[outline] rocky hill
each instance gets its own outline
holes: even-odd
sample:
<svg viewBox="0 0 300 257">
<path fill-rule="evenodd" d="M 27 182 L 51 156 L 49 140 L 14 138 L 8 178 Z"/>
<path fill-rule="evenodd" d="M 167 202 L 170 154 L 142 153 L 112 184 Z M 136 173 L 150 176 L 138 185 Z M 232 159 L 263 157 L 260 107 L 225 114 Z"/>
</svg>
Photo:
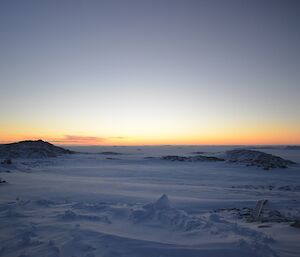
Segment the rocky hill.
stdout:
<svg viewBox="0 0 300 257">
<path fill-rule="evenodd" d="M 233 163 L 240 163 L 245 164 L 248 166 L 254 166 L 262 168 L 266 170 L 276 168 L 286 168 L 291 165 L 296 163 L 292 161 L 284 159 L 278 156 L 259 151 L 246 149 L 234 149 L 236 150 L 225 151 L 227 152 L 212 156 L 197 155 L 195 156 L 176 156 L 171 155 L 169 156 L 162 156 L 161 159 L 169 161 L 192 162 L 220 162 L 225 161 Z"/>
<path fill-rule="evenodd" d="M 295 164 L 294 162 L 281 158 L 281 157 L 266 153 L 259 151 L 244 149 L 237 149 L 235 150 L 228 151 L 227 150 L 225 159 L 230 162 L 233 162 L 244 163 L 248 166 L 255 166 L 260 167 L 265 169 L 280 168 L 286 168 L 290 165 Z"/>
<path fill-rule="evenodd" d="M 30 141 L 32 140 L 26 140 L 28 141 L 23 141 L 14 143 L 6 144 L 0 144 L 0 158 L 43 158 L 56 157 L 60 155 L 67 154 L 71 154 L 75 153 L 75 152 L 56 146 L 50 143 L 46 142 L 42 140 Z"/>
</svg>

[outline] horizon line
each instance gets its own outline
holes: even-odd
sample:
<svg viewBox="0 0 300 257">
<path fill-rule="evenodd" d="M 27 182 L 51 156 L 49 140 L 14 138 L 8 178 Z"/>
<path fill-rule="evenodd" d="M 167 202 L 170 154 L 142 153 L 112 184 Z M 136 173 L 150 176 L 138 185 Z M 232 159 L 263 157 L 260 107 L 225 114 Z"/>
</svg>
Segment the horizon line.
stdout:
<svg viewBox="0 0 300 257">
<path fill-rule="evenodd" d="M 10 140 L 4 141 L 0 141 L 0 144 L 5 144 L 16 143 L 26 141 L 36 141 L 41 140 L 45 142 L 48 142 L 54 145 L 68 147 L 72 146 L 75 147 L 135 147 L 156 146 L 180 146 L 184 147 L 191 146 L 239 146 L 300 146 L 300 143 L 296 143 L 290 144 L 291 143 L 281 144 L 271 144 L 273 143 L 267 144 L 258 143 L 248 144 L 242 144 L 244 143 L 236 144 L 230 144 L 232 143 L 226 144 L 175 144 L 130 144 L 126 145 L 118 144 L 79 144 L 73 143 L 69 144 L 65 143 L 61 144 L 56 144 L 56 140 L 49 140 L 49 141 L 41 139 L 34 140 L 30 139 L 26 139 L 24 140 L 14 141 Z"/>
</svg>

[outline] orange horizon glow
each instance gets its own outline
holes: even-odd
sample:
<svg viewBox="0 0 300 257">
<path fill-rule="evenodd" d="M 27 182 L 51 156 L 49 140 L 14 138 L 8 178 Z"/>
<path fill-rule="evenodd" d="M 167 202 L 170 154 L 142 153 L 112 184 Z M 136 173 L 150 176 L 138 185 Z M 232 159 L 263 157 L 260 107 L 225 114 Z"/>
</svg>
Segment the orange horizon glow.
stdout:
<svg viewBox="0 0 300 257">
<path fill-rule="evenodd" d="M 36 140 L 41 139 L 57 145 L 90 146 L 131 146 L 154 145 L 300 145 L 300 135 L 299 124 L 270 123 L 269 125 L 260 123 L 248 122 L 241 124 L 234 124 L 218 122 L 223 125 L 213 124 L 208 124 L 205 126 L 199 123 L 192 126 L 183 125 L 176 127 L 175 123 L 168 126 L 161 124 L 153 123 L 151 127 L 147 124 L 139 127 L 137 121 L 132 121 L 125 124 L 121 129 L 116 129 L 121 126 L 115 126 L 110 129 L 102 127 L 102 132 L 97 132 L 96 126 L 87 126 L 79 130 L 71 130 L 67 127 L 57 128 L 53 128 L 50 126 L 34 126 L 30 124 L 18 124 L 3 126 L 0 132 L 0 143 L 8 143 L 26 140 Z M 8 133 L 3 133 L 3 131 L 11 131 Z M 23 129 L 16 129 L 22 127 Z"/>
<path fill-rule="evenodd" d="M 231 135 L 223 136 L 217 135 L 212 135 L 204 137 L 196 136 L 183 136 L 175 138 L 165 137 L 154 138 L 126 137 L 115 137 L 101 138 L 90 136 L 70 136 L 67 138 L 63 136 L 55 137 L 43 135 L 37 136 L 13 136 L 5 138 L 1 137 L 0 142 L 1 144 L 17 142 L 27 140 L 41 140 L 49 142 L 55 145 L 68 146 L 144 146 L 167 145 L 300 145 L 300 137 L 299 133 L 282 135 L 271 134 L 267 135 L 263 133 L 262 134 L 248 135 Z"/>
</svg>

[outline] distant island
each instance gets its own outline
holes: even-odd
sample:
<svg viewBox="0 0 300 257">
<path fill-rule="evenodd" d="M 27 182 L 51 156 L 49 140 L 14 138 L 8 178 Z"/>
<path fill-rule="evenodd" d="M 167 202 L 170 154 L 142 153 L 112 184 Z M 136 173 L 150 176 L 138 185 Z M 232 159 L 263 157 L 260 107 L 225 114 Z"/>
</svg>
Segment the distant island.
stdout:
<svg viewBox="0 0 300 257">
<path fill-rule="evenodd" d="M 56 146 L 48 142 L 46 142 L 42 140 L 25 140 L 27 141 L 22 141 L 14 143 L 4 144 L 0 144 L 0 158 L 43 158 L 56 157 L 65 154 L 73 154 L 76 152 Z"/>
</svg>

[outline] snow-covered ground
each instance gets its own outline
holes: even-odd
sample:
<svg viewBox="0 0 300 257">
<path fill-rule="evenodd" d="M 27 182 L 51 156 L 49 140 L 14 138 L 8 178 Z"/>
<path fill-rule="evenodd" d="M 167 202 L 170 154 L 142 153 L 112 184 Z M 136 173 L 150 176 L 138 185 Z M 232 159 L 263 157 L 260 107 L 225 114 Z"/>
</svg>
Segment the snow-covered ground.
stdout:
<svg viewBox="0 0 300 257">
<path fill-rule="evenodd" d="M 164 160 L 159 157 L 171 155 L 190 156 L 198 152 L 208 156 L 217 156 L 226 150 L 233 149 L 227 147 L 193 146 L 187 147 L 161 146 L 159 147 L 73 147 L 69 149 L 86 153 L 63 155 L 55 158 L 37 159 L 13 159 L 13 164 L 0 166 L 0 178 L 8 183 L 0 183 L 0 256 L 67 256 L 81 256 L 126 257 L 139 256 L 144 257 L 237 256 L 261 257 L 276 256 L 300 256 L 300 228 L 291 226 L 296 220 L 300 220 L 300 150 L 276 149 L 261 150 L 298 163 L 288 168 L 265 170 L 261 168 L 238 163 L 201 161 L 197 162 L 184 162 Z M 257 200 L 268 199 L 263 222 L 250 220 Z"/>
</svg>

